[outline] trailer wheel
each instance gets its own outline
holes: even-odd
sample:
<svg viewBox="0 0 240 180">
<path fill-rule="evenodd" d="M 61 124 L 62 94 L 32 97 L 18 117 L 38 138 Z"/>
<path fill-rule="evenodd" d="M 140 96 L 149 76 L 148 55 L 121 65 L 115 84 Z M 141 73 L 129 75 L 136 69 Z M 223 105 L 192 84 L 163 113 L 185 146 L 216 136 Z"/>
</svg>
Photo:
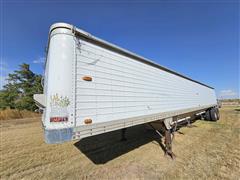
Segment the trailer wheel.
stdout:
<svg viewBox="0 0 240 180">
<path fill-rule="evenodd" d="M 207 110 L 205 114 L 205 120 L 210 121 L 211 121 L 210 110 Z"/>
<path fill-rule="evenodd" d="M 210 108 L 210 117 L 212 121 L 217 121 L 218 119 L 217 111 L 216 108 L 212 108 L 211 110 Z"/>
<path fill-rule="evenodd" d="M 215 110 L 217 114 L 217 120 L 221 119 L 220 118 L 219 108 L 215 108 Z"/>
</svg>

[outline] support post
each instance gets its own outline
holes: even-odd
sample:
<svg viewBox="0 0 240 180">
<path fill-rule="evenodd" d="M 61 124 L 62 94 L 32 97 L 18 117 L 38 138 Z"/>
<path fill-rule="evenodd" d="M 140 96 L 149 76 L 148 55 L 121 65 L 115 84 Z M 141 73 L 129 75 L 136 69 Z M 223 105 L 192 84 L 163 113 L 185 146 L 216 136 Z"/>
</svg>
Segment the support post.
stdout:
<svg viewBox="0 0 240 180">
<path fill-rule="evenodd" d="M 174 158 L 176 157 L 172 151 L 172 140 L 171 133 L 172 125 L 174 124 L 173 122 L 173 118 L 167 118 L 162 122 L 164 122 L 165 128 L 165 146 L 166 150 L 165 151 L 165 155 L 169 155 L 172 159 L 176 159 Z"/>
<path fill-rule="evenodd" d="M 171 124 L 173 124 L 172 119 L 173 118 L 168 118 L 167 120 L 166 118 L 164 122 L 159 122 L 162 128 L 161 128 L 164 132 L 164 136 L 165 140 L 164 142 L 165 146 L 163 148 L 165 152 L 165 155 L 169 155 L 172 159 L 176 159 L 174 158 L 176 157 L 172 151 L 172 139 L 173 141 L 172 136 L 172 128 Z M 150 123 L 149 124 L 156 132 L 161 138 L 163 138 L 162 134 Z M 175 127 L 174 132 L 176 129 L 177 125 L 175 125 Z"/>
<path fill-rule="evenodd" d="M 172 145 L 171 130 L 169 129 L 165 129 L 165 146 L 166 148 L 165 155 L 169 155 L 172 159 L 175 159 L 176 156 L 175 155 L 172 151 Z"/>
</svg>

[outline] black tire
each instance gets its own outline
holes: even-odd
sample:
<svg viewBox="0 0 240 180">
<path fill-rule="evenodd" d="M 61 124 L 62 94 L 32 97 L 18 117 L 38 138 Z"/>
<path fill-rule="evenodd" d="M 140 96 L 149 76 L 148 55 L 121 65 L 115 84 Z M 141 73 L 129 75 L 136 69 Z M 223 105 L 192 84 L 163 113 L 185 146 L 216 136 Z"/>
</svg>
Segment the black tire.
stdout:
<svg viewBox="0 0 240 180">
<path fill-rule="evenodd" d="M 220 118 L 219 108 L 215 108 L 217 115 L 217 120 L 221 119 Z"/>
<path fill-rule="evenodd" d="M 211 121 L 210 110 L 207 110 L 205 114 L 205 120 L 210 121 Z"/>
<path fill-rule="evenodd" d="M 212 121 L 217 121 L 218 119 L 218 114 L 216 108 L 212 108 L 211 110 L 210 108 L 210 117 Z"/>
</svg>

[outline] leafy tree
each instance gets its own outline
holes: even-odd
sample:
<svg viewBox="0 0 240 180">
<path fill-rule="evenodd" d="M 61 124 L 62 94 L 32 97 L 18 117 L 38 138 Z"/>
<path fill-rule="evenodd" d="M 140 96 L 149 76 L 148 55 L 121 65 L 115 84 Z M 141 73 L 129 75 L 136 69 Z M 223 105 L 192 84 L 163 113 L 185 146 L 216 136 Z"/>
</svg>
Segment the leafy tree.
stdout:
<svg viewBox="0 0 240 180">
<path fill-rule="evenodd" d="M 8 107 L 12 108 L 21 109 L 19 110 L 25 109 L 33 111 L 37 108 L 34 102 L 33 98 L 33 94 L 43 93 L 42 92 L 43 90 L 41 84 L 41 80 L 42 76 L 34 73 L 30 70 L 30 68 L 29 64 L 24 63 L 19 66 L 19 70 L 14 71 L 14 73 L 10 74 L 9 74 L 7 79 L 8 83 L 7 84 L 3 86 L 3 90 L 0 91 L 0 108 L 4 109 Z"/>
</svg>

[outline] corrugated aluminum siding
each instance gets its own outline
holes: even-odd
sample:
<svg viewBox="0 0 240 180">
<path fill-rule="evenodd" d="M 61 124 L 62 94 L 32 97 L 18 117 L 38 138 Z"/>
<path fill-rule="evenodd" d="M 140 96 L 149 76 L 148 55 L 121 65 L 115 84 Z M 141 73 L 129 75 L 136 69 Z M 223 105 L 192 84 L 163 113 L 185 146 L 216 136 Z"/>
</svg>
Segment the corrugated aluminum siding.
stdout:
<svg viewBox="0 0 240 180">
<path fill-rule="evenodd" d="M 84 119 L 91 118 L 94 123 L 106 122 L 121 119 L 153 114 L 158 113 L 209 105 L 216 104 L 216 98 L 214 90 L 210 88 L 157 68 L 138 61 L 117 53 L 82 40 L 80 40 L 80 48 L 76 50 L 77 63 L 76 78 L 76 126 L 84 125 Z M 90 76 L 94 79 L 91 81 L 85 81 L 81 78 L 86 75 Z"/>
</svg>

